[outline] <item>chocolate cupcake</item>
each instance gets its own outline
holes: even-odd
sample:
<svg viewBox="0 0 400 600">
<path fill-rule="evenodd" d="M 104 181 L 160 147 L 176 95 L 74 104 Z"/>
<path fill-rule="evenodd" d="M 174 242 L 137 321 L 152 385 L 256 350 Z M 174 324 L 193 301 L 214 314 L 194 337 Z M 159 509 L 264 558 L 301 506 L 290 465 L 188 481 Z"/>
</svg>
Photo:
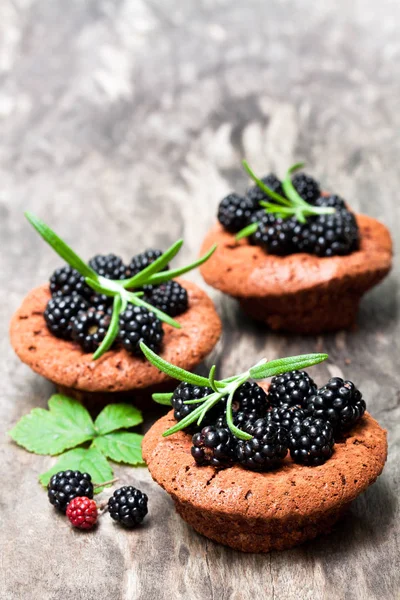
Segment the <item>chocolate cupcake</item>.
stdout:
<svg viewBox="0 0 400 600">
<path fill-rule="evenodd" d="M 257 184 L 242 197 L 232 194 L 222 200 L 218 214 L 219 221 L 207 234 L 203 244 L 204 249 L 215 242 L 217 249 L 211 260 L 202 266 L 201 273 L 208 284 L 238 299 L 244 311 L 254 318 L 268 324 L 272 329 L 311 334 L 351 327 L 355 321 L 361 296 L 384 278 L 391 268 L 392 244 L 389 232 L 385 226 L 373 218 L 352 213 L 347 204 L 338 196 L 320 192 L 319 184 L 302 173 L 291 178 L 292 168 L 282 183 L 273 174 L 259 180 L 245 164 L 247 169 Z"/>
<path fill-rule="evenodd" d="M 152 249 L 135 256 L 127 265 L 116 255 L 98 255 L 86 264 L 42 222 L 29 214 L 29 220 L 39 232 L 68 263 L 54 272 L 48 284 L 40 286 L 30 292 L 12 318 L 10 328 L 11 343 L 18 356 L 31 368 L 57 385 L 59 389 L 81 399 L 103 399 L 110 402 L 110 393 L 145 394 L 168 381 L 169 377 L 145 361 L 139 344 L 144 340 L 149 347 L 185 368 L 192 369 L 213 349 L 221 333 L 221 322 L 209 297 L 196 284 L 180 279 L 180 275 L 199 265 L 211 255 L 213 248 L 201 260 L 181 269 L 170 269 L 168 263 L 180 249 L 182 241 L 176 242 L 166 253 Z"/>
</svg>

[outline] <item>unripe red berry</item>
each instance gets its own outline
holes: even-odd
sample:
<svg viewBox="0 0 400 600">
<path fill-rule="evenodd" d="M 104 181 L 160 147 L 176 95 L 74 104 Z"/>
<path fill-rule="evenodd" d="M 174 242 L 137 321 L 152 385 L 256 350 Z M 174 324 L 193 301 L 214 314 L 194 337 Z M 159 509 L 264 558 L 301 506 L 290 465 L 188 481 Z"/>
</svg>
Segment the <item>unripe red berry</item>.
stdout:
<svg viewBox="0 0 400 600">
<path fill-rule="evenodd" d="M 68 505 L 66 512 L 68 518 L 74 527 L 81 529 L 91 529 L 96 523 L 98 515 L 97 506 L 95 501 L 86 497 L 75 497 Z"/>
</svg>

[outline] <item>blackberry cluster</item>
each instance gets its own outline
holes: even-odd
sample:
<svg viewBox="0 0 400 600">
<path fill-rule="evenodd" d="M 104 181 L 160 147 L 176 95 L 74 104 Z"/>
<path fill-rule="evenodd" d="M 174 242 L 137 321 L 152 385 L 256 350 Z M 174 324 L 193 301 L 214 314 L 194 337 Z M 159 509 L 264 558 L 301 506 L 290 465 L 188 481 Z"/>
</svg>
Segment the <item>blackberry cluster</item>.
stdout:
<svg viewBox="0 0 400 600">
<path fill-rule="evenodd" d="M 316 393 L 317 387 L 315 383 L 305 371 L 292 371 L 281 375 L 273 377 L 268 392 L 268 400 L 272 406 L 292 406 L 294 405 L 303 406 L 309 397 Z"/>
<path fill-rule="evenodd" d="M 299 424 L 294 426 L 289 433 L 289 447 L 291 456 L 295 462 L 311 466 L 321 465 L 332 456 L 334 444 L 335 443 L 332 426 L 329 422 L 322 419 L 316 419 L 313 417 L 308 417 Z"/>
<path fill-rule="evenodd" d="M 158 249 L 147 249 L 147 250 L 137 255 L 132 258 L 128 267 L 129 277 L 133 277 L 134 276 L 151 264 L 162 255 L 162 251 Z M 166 266 L 163 270 L 166 270 L 170 267 Z"/>
<path fill-rule="evenodd" d="M 156 308 L 173 317 L 180 315 L 188 309 L 188 295 L 186 289 L 181 286 L 177 281 L 171 280 L 158 286 L 149 286 L 146 290 L 146 301 Z"/>
<path fill-rule="evenodd" d="M 225 467 L 230 466 L 235 462 L 236 440 L 228 428 L 224 427 L 206 426 L 201 431 L 194 434 L 192 438 L 193 445 L 191 449 L 191 453 L 197 464 L 201 465 L 205 465 L 209 464 L 215 467 Z"/>
<path fill-rule="evenodd" d="M 95 352 L 105 338 L 111 319 L 110 314 L 99 311 L 94 308 L 90 308 L 90 309 L 77 315 L 72 324 L 72 339 L 78 343 L 86 353 Z"/>
<path fill-rule="evenodd" d="M 75 295 L 71 296 L 55 296 L 48 301 L 44 314 L 45 321 L 50 332 L 56 337 L 64 339 L 71 339 L 72 333 L 72 327 L 74 319 L 82 312 L 88 309 L 88 305 L 79 295 Z"/>
<path fill-rule="evenodd" d="M 366 404 L 361 393 L 351 381 L 346 381 L 338 377 L 334 377 L 314 395 L 308 398 L 306 405 L 306 410 L 308 414 L 314 418 L 329 421 L 334 429 L 335 433 L 340 433 L 351 427 L 360 420 L 364 413 L 366 408 Z"/>
<path fill-rule="evenodd" d="M 62 471 L 52 476 L 48 485 L 48 496 L 50 503 L 56 507 L 60 511 L 65 513 L 68 503 L 76 497 L 86 497 L 92 500 L 93 496 L 93 485 L 91 480 L 91 476 L 87 473 L 82 473 L 79 471 L 66 470 L 68 471 Z"/>
<path fill-rule="evenodd" d="M 246 426 L 246 431 L 254 437 L 247 441 L 238 440 L 237 444 L 236 455 L 238 463 L 245 468 L 253 470 L 262 471 L 277 467 L 285 457 L 288 451 L 288 434 L 286 429 L 268 419 L 265 418 L 256 420 L 251 426 Z"/>
<path fill-rule="evenodd" d="M 248 225 L 254 223 L 258 224 L 257 231 L 250 236 L 250 243 L 261 246 L 269 253 L 280 256 L 284 256 L 301 252 L 313 254 L 322 257 L 328 257 L 336 255 L 346 255 L 357 250 L 359 246 L 359 230 L 355 216 L 346 206 L 345 202 L 337 195 L 322 195 L 318 182 L 304 173 L 298 173 L 292 179 L 293 185 L 301 197 L 310 204 L 315 206 L 335 208 L 335 213 L 327 215 L 308 216 L 305 223 L 300 223 L 296 217 L 283 218 L 276 214 L 266 213 L 259 203 L 271 199 L 257 186 L 252 186 L 244 198 L 233 192 L 221 201 L 218 212 L 218 219 L 227 231 L 236 233 Z M 261 180 L 272 190 L 285 197 L 281 181 L 274 174 L 270 174 Z"/>
<path fill-rule="evenodd" d="M 127 267 L 123 262 L 121 258 L 113 254 L 109 254 L 107 255 L 97 255 L 92 258 L 89 262 L 89 264 L 95 272 L 104 277 L 110 279 L 117 280 L 121 280 L 127 278 Z"/>
<path fill-rule="evenodd" d="M 139 356 L 143 355 L 140 348 L 140 342 L 144 342 L 153 352 L 158 352 L 161 346 L 164 334 L 161 321 L 151 312 L 144 307 L 129 305 L 124 312 L 120 314 L 119 321 L 119 329 L 118 338 L 122 346 L 130 353 Z"/>
<path fill-rule="evenodd" d="M 114 492 L 110 499 L 108 501 L 108 511 L 112 519 L 129 528 L 132 528 L 142 523 L 143 520 L 148 512 L 148 496 L 132 486 L 124 486 Z"/>
</svg>

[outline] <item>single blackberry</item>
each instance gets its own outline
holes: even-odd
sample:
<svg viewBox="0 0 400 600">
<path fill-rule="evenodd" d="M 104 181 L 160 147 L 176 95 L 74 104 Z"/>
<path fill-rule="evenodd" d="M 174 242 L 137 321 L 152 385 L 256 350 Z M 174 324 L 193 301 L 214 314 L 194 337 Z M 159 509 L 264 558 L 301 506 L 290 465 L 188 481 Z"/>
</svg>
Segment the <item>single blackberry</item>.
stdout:
<svg viewBox="0 0 400 600">
<path fill-rule="evenodd" d="M 112 519 L 123 524 L 125 526 L 131 528 L 141 524 L 148 512 L 148 496 L 132 486 L 124 486 L 115 491 L 108 501 L 108 511 Z"/>
<path fill-rule="evenodd" d="M 87 310 L 88 304 L 78 295 L 72 296 L 57 296 L 50 299 L 47 304 L 45 309 L 44 316 L 48 329 L 54 336 L 65 339 L 71 339 L 73 321 L 80 312 Z"/>
<path fill-rule="evenodd" d="M 236 391 L 233 398 L 232 408 L 234 412 L 241 412 L 250 417 L 250 415 L 254 414 L 258 416 L 258 418 L 265 416 L 268 408 L 268 402 L 267 395 L 263 389 L 255 382 L 251 381 L 245 381 Z"/>
<path fill-rule="evenodd" d="M 248 225 L 252 214 L 254 211 L 254 205 L 248 198 L 242 197 L 235 193 L 231 193 L 220 202 L 218 210 L 218 220 L 226 230 L 232 233 L 236 233 Z"/>
<path fill-rule="evenodd" d="M 254 422 L 260 418 L 257 413 L 253 412 L 249 414 L 240 411 L 238 412 L 233 412 L 233 421 L 234 425 L 240 429 L 245 430 L 245 426 L 250 427 Z M 226 410 L 224 410 L 223 414 L 220 415 L 215 422 L 215 426 L 218 428 L 227 427 Z"/>
<path fill-rule="evenodd" d="M 98 512 L 96 502 L 88 497 L 75 497 L 68 505 L 66 511 L 66 515 L 74 527 L 85 530 L 91 529 L 97 523 Z"/>
<path fill-rule="evenodd" d="M 180 285 L 177 281 L 171 280 L 158 286 L 146 286 L 145 290 L 146 296 L 146 301 L 158 309 L 173 317 L 181 314 L 188 309 L 188 295 L 186 289 Z"/>
<path fill-rule="evenodd" d="M 232 465 L 235 460 L 235 455 L 237 440 L 233 435 L 228 428 L 218 428 L 214 426 L 206 426 L 199 432 L 194 434 L 192 438 L 193 445 L 191 449 L 191 453 L 197 464 L 202 465 L 211 465 L 215 467 L 226 467 Z"/>
<path fill-rule="evenodd" d="M 295 462 L 310 466 L 314 466 L 321 465 L 332 456 L 334 444 L 333 429 L 330 423 L 320 419 L 316 419 L 312 417 L 307 417 L 302 423 L 293 427 L 289 434 L 289 447 L 291 456 Z"/>
<path fill-rule="evenodd" d="M 98 311 L 91 307 L 88 311 L 79 313 L 72 323 L 72 339 L 78 343 L 82 348 L 84 352 L 88 353 L 95 352 L 105 338 L 111 319 L 110 314 L 106 314 L 102 311 Z"/>
<path fill-rule="evenodd" d="M 316 393 L 317 387 L 315 383 L 305 371 L 299 371 L 295 370 L 273 377 L 268 392 L 268 400 L 272 406 L 280 406 L 285 405 L 289 406 L 298 405 L 303 407 L 309 397 Z"/>
<path fill-rule="evenodd" d="M 174 410 L 174 416 L 177 421 L 180 421 L 187 416 L 197 408 L 199 407 L 199 404 L 185 404 L 185 401 L 204 398 L 204 397 L 213 393 L 211 388 L 204 386 L 198 386 L 185 382 L 181 382 L 177 387 L 174 392 L 171 400 L 171 404 Z M 211 411 L 208 411 L 205 416 L 206 419 Z M 217 403 L 216 407 L 221 403 Z"/>
<path fill-rule="evenodd" d="M 358 249 L 359 247 L 359 228 L 354 214 L 349 211 L 345 208 L 338 208 L 334 214 L 320 215 L 316 217 L 311 217 L 308 221 L 308 236 L 312 252 L 318 256 L 324 257 L 328 257 L 336 255 L 346 255 Z"/>
<path fill-rule="evenodd" d="M 240 439 L 237 443 L 237 448 L 236 452 L 237 460 L 243 468 L 259 471 L 264 471 L 278 466 L 286 455 L 288 450 L 288 442 L 287 438 L 288 434 L 286 429 L 267 419 L 263 418 L 258 420 L 253 423 L 248 423 L 244 429 L 254 437 L 250 440 L 244 441 Z"/>
<path fill-rule="evenodd" d="M 250 220 L 252 222 L 258 222 L 259 226 L 256 232 L 250 236 L 250 243 L 263 247 L 268 253 L 282 256 L 290 254 L 294 252 L 293 238 L 294 234 L 294 230 L 298 223 L 297 219 L 291 217 L 283 219 L 273 214 L 266 213 L 264 210 L 260 210 L 253 214 Z"/>
<path fill-rule="evenodd" d="M 87 285 L 83 276 L 79 272 L 68 265 L 57 269 L 53 273 L 50 279 L 50 289 L 52 296 L 69 296 L 78 295 L 87 301 L 94 294 L 93 290 Z"/>
<path fill-rule="evenodd" d="M 151 264 L 164 253 L 158 249 L 147 249 L 147 250 L 133 257 L 130 262 L 128 268 L 130 278 L 137 274 Z M 168 270 L 168 265 L 162 270 Z"/>
<path fill-rule="evenodd" d="M 94 293 L 90 299 L 89 303 L 91 307 L 95 308 L 96 311 L 106 313 L 111 315 L 113 311 L 113 296 L 108 296 L 104 294 Z"/>
<path fill-rule="evenodd" d="M 48 496 L 50 503 L 56 507 L 60 511 L 65 513 L 68 504 L 76 497 L 86 497 L 92 500 L 93 496 L 93 485 L 91 480 L 91 476 L 87 473 L 82 473 L 79 471 L 66 470 L 68 471 L 61 471 L 51 477 L 48 487 Z"/>
<path fill-rule="evenodd" d="M 252 203 L 254 209 L 259 208 L 259 201 L 270 201 L 270 197 L 259 187 L 256 184 L 248 189 L 246 196 Z M 270 174 L 261 179 L 261 180 L 269 189 L 278 194 L 285 197 L 284 191 L 282 185 L 282 183 L 275 174 L 271 173 Z"/>
<path fill-rule="evenodd" d="M 321 191 L 318 182 L 311 177 L 303 173 L 299 173 L 294 175 L 292 179 L 292 183 L 294 187 L 300 196 L 306 201 L 311 204 L 314 204 L 315 202 L 320 196 Z"/>
<path fill-rule="evenodd" d="M 151 312 L 144 307 L 129 305 L 124 312 L 120 314 L 119 321 L 119 332 L 118 337 L 123 346 L 128 352 L 138 356 L 143 356 L 139 345 L 142 340 L 152 351 L 157 352 L 161 347 L 164 332 L 161 321 Z"/>
<path fill-rule="evenodd" d="M 267 419 L 285 428 L 289 432 L 293 426 L 298 425 L 305 419 L 306 415 L 304 410 L 295 405 L 291 406 L 285 404 L 280 406 L 275 406 L 271 411 L 267 413 Z"/>
<path fill-rule="evenodd" d="M 123 262 L 121 258 L 113 254 L 106 255 L 97 255 L 92 258 L 89 262 L 89 264 L 95 272 L 106 278 L 116 280 L 121 280 L 127 278 L 127 267 Z"/>
<path fill-rule="evenodd" d="M 360 420 L 364 413 L 366 408 L 366 404 L 361 393 L 355 386 L 353 382 L 344 380 L 338 377 L 334 377 L 314 395 L 308 398 L 306 406 L 306 410 L 309 415 L 315 418 L 329 421 L 333 427 L 335 432 L 341 432 L 353 426 L 356 422 Z"/>
<path fill-rule="evenodd" d="M 322 207 L 329 207 L 341 210 L 342 208 L 347 210 L 345 202 L 340 196 L 332 194 L 333 195 L 321 196 L 316 200 L 315 205 Z"/>
</svg>

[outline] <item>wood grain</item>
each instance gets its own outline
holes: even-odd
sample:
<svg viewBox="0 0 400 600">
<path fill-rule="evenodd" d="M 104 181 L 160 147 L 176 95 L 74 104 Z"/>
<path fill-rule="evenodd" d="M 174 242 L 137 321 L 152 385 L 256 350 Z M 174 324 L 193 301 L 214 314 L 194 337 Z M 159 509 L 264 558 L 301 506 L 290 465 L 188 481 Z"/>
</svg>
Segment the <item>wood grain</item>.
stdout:
<svg viewBox="0 0 400 600">
<path fill-rule="evenodd" d="M 60 261 L 26 224 L 22 212 L 28 208 L 44 218 L 86 258 L 104 249 L 128 257 L 148 246 L 164 247 L 183 235 L 186 246 L 176 262 L 181 265 L 197 255 L 203 237 L 214 218 L 216 204 L 226 191 L 245 188 L 246 180 L 239 166 L 244 155 L 257 171 L 282 170 L 302 158 L 325 186 L 347 197 L 355 209 L 385 221 L 399 243 L 399 76 L 400 43 L 396 25 L 400 16 L 400 5 L 390 0 L 356 2 L 297 0 L 188 0 L 3 0 L 0 5 L 0 229 L 2 244 L 0 277 L 1 429 L 5 433 L 18 418 L 35 406 L 44 406 L 53 388 L 19 362 L 7 344 L 8 321 L 27 290 L 43 282 Z M 0 597 L 6 600 L 167 599 L 244 600 L 253 598 L 363 600 L 400 598 L 398 513 L 400 417 L 398 287 L 398 265 L 390 277 L 364 299 L 356 330 L 312 338 L 273 335 L 242 316 L 233 301 L 209 289 L 224 320 L 224 337 L 203 369 L 215 361 L 224 377 L 260 358 L 326 350 L 331 360 L 313 371 L 321 385 L 331 374 L 343 374 L 358 383 L 367 399 L 370 412 L 389 430 L 389 459 L 383 475 L 353 506 L 349 515 L 332 534 L 295 550 L 263 556 L 239 554 L 199 537 L 176 516 L 170 499 L 152 483 L 146 469 L 116 468 L 123 482 L 136 484 L 150 495 L 150 519 L 140 531 L 124 532 L 105 517 L 96 532 L 83 535 L 70 530 L 64 519 L 54 515 L 35 477 L 50 466 L 51 459 L 30 455 L 3 437 L 1 446 L 2 474 L 0 522 L 1 552 Z M 201 284 L 198 272 L 191 277 Z M 149 410 L 148 423 L 156 415 Z"/>
</svg>

